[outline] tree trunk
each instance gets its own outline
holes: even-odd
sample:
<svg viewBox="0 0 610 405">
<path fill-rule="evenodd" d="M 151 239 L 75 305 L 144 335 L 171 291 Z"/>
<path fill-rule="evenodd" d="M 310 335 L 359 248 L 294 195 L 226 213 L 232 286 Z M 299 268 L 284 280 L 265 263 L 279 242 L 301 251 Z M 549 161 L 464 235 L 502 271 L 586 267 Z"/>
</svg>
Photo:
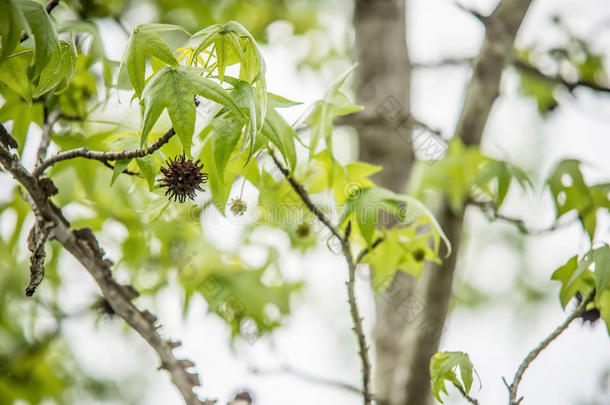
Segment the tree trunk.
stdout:
<svg viewBox="0 0 610 405">
<path fill-rule="evenodd" d="M 410 63 L 406 46 L 405 9 L 405 0 L 355 0 L 354 22 L 356 37 L 356 58 L 359 64 L 356 71 L 357 87 L 357 102 L 365 107 L 351 122 L 359 133 L 361 159 L 370 163 L 383 165 L 384 169 L 374 180 L 381 186 L 400 192 L 404 190 L 413 162 L 409 123 L 410 103 Z M 407 322 L 397 307 L 410 293 L 414 281 L 412 277 L 399 272 L 386 293 L 376 296 L 376 315 L 375 338 L 376 356 L 375 395 L 379 403 L 387 403 L 399 348 L 399 337 Z"/>
<path fill-rule="evenodd" d="M 352 121 L 359 134 L 361 160 L 381 165 L 385 168 L 375 180 L 380 185 L 401 193 L 408 181 L 414 158 L 412 149 L 410 125 L 410 66 L 406 42 L 406 0 L 356 0 L 354 18 L 356 36 L 357 80 L 357 101 L 366 108 Z M 375 393 L 378 403 L 397 405 L 424 405 L 430 400 L 429 360 L 437 350 L 446 319 L 461 236 L 464 212 L 453 214 L 446 203 L 441 201 L 438 217 L 453 246 L 453 255 L 439 266 L 428 266 L 413 296 L 414 279 L 399 271 L 387 289 L 376 297 L 376 318 L 375 335 L 376 359 Z M 498 96 L 502 72 L 512 57 L 514 39 L 532 0 L 502 0 L 490 17 L 482 18 L 486 28 L 485 40 L 474 65 L 472 78 L 467 90 L 463 108 L 455 133 L 468 145 L 479 144 L 493 104 Z"/>
<path fill-rule="evenodd" d="M 409 328 L 404 335 L 399 350 L 400 355 L 399 366 L 395 371 L 390 403 L 394 405 L 423 405 L 431 401 L 429 366 L 430 357 L 438 350 L 440 337 L 447 315 L 463 224 L 464 210 L 456 215 L 452 213 L 447 203 L 443 201 L 439 210 L 438 218 L 453 246 L 452 257 L 425 270 L 426 275 L 418 286 L 418 297 L 423 303 L 423 314 L 433 327 L 429 328 Z M 532 0 L 502 0 L 491 15 L 483 18 L 486 29 L 484 42 L 474 64 L 472 77 L 466 92 L 463 108 L 454 135 L 461 138 L 466 145 L 479 145 L 492 107 L 499 94 L 502 72 L 512 59 L 515 38 Z"/>
</svg>

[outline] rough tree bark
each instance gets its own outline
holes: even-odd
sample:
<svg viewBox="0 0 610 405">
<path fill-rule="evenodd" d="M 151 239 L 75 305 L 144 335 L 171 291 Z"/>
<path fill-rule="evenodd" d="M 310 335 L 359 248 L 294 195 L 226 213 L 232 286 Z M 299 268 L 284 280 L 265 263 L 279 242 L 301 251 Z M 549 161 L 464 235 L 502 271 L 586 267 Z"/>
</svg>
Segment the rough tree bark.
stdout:
<svg viewBox="0 0 610 405">
<path fill-rule="evenodd" d="M 432 266 L 424 272 L 425 276 L 418 285 L 416 291 L 417 297 L 423 304 L 424 311 L 423 315 L 441 328 L 436 334 L 425 328 L 410 328 L 403 334 L 400 350 L 399 366 L 395 371 L 390 404 L 422 405 L 430 402 L 429 360 L 438 349 L 442 326 L 446 320 L 457 256 L 462 232 L 464 212 L 453 214 L 444 200 L 439 210 L 438 219 L 453 244 L 453 256 L 438 266 Z M 512 61 L 514 40 L 530 5 L 533 0 L 502 0 L 490 16 L 481 18 L 485 26 L 485 37 L 479 54 L 474 63 L 472 77 L 466 92 L 463 107 L 453 136 L 461 138 L 466 145 L 479 145 L 494 102 L 499 95 L 500 83 L 503 70 Z"/>
<path fill-rule="evenodd" d="M 380 185 L 400 192 L 408 181 L 413 162 L 413 155 L 410 137 L 410 70 L 406 39 L 406 0 L 356 0 L 354 16 L 356 39 L 356 58 L 359 64 L 357 72 L 357 101 L 366 108 L 352 122 L 359 134 L 361 159 L 384 167 L 384 171 L 376 180 Z M 416 299 L 412 299 L 414 279 L 399 271 L 386 292 L 376 297 L 376 321 L 375 334 L 376 356 L 375 394 L 379 403 L 422 405 L 430 401 L 429 360 L 437 350 L 447 313 L 462 230 L 464 212 L 454 215 L 445 202 L 441 202 L 438 217 L 453 246 L 453 255 L 441 265 L 428 268 L 417 287 Z M 500 80 L 504 69 L 511 61 L 514 40 L 532 0 L 502 0 L 491 15 L 487 17 L 476 15 L 486 26 L 485 38 L 479 54 L 474 63 L 472 78 L 467 89 L 462 110 L 454 135 L 461 137 L 467 146 L 479 144 L 492 107 L 499 94 Z"/>
<path fill-rule="evenodd" d="M 363 111 L 355 116 L 351 122 L 359 134 L 361 159 L 370 163 L 383 165 L 384 169 L 375 180 L 378 184 L 398 192 L 403 191 L 408 178 L 413 159 L 407 121 L 410 105 L 410 63 L 406 45 L 405 0 L 355 0 L 354 21 L 356 40 L 356 58 L 359 64 L 356 72 L 357 102 L 365 107 Z M 412 277 L 400 272 L 389 289 L 400 293 L 393 299 L 389 299 L 387 294 L 376 296 L 376 316 L 375 339 L 376 356 L 375 395 L 378 403 L 385 403 L 389 397 L 390 387 L 399 349 L 398 333 L 406 326 L 406 321 L 396 310 L 396 301 L 409 291 L 413 283 Z"/>
</svg>

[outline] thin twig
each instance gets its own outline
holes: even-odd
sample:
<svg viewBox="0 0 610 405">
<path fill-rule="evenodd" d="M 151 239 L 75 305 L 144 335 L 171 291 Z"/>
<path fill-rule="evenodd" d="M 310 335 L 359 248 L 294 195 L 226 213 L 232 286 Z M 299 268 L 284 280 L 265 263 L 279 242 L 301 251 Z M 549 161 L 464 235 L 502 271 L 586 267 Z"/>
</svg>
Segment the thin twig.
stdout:
<svg viewBox="0 0 610 405">
<path fill-rule="evenodd" d="M 546 81 L 561 85 L 568 89 L 571 92 L 578 87 L 585 87 L 598 92 L 606 93 L 610 93 L 610 87 L 601 85 L 593 81 L 580 79 L 576 81 L 569 81 L 558 75 L 547 75 L 535 66 L 521 59 L 516 58 L 513 62 L 513 65 L 518 69 L 526 73 Z"/>
<path fill-rule="evenodd" d="M 301 370 L 298 370 L 288 365 L 281 365 L 277 370 L 264 370 L 257 368 L 250 368 L 250 370 L 253 374 L 260 375 L 280 374 L 285 373 L 301 379 L 311 383 L 334 387 L 358 394 L 362 395 L 363 394 L 362 390 L 355 386 L 345 382 L 333 379 L 321 377 L 311 374 Z"/>
<path fill-rule="evenodd" d="M 411 68 L 417 69 L 438 68 L 462 66 L 472 65 L 474 61 L 474 57 L 450 57 L 434 61 L 419 62 L 415 62 L 411 63 Z"/>
<path fill-rule="evenodd" d="M 356 264 L 358 264 L 363 260 L 365 256 L 373 251 L 380 243 L 384 241 L 384 237 L 378 237 L 373 243 L 370 248 L 366 248 L 362 249 L 356 259 Z"/>
<path fill-rule="evenodd" d="M 175 130 L 172 128 L 146 149 L 138 149 L 127 151 L 114 151 L 110 152 L 98 151 L 91 151 L 86 147 L 79 148 L 61 152 L 43 161 L 33 172 L 34 177 L 38 177 L 43 173 L 45 169 L 53 165 L 58 162 L 79 157 L 96 160 L 104 162 L 136 158 L 142 157 L 153 153 L 164 145 L 175 135 Z"/>
<path fill-rule="evenodd" d="M 554 340 L 565 331 L 572 322 L 583 314 L 589 302 L 591 302 L 596 292 L 593 289 L 588 295 L 578 306 L 571 315 L 535 348 L 529 353 L 520 365 L 515 375 L 511 384 L 507 385 L 509 392 L 509 405 L 519 405 L 523 398 L 523 397 L 518 398 L 518 388 L 524 374 L 527 369 L 540 353 Z"/>
<path fill-rule="evenodd" d="M 350 246 L 348 232 L 346 232 L 346 236 L 342 241 L 342 249 L 348 265 L 349 275 L 347 283 L 348 297 L 348 301 L 350 308 L 350 312 L 354 326 L 353 329 L 357 338 L 362 366 L 362 380 L 364 401 L 365 405 L 372 404 L 372 393 L 370 385 L 371 377 L 371 365 L 368 353 L 368 347 L 362 321 L 363 319 L 360 314 L 355 294 L 355 284 L 356 264 L 353 259 Z"/>
<path fill-rule="evenodd" d="M 474 405 L 479 405 L 479 403 L 477 399 L 473 398 L 466 393 L 461 385 L 457 384 L 454 382 L 453 384 L 458 390 L 465 399 L 470 403 Z"/>
<path fill-rule="evenodd" d="M 350 244 L 350 239 L 351 221 L 347 226 L 344 236 L 330 220 L 311 200 L 307 192 L 301 184 L 296 181 L 287 168 L 286 169 L 275 156 L 273 151 L 269 150 L 269 153 L 277 167 L 287 180 L 293 189 L 307 207 L 328 229 L 341 243 L 343 254 L 348 265 L 348 281 L 346 282 L 348 293 L 348 301 L 353 324 L 353 329 L 357 339 L 362 367 L 362 393 L 365 405 L 371 405 L 373 400 L 371 384 L 371 364 L 368 353 L 368 347 L 365 333 L 355 294 L 355 283 L 356 263 L 353 257 Z"/>
<path fill-rule="evenodd" d="M 106 258 L 91 229 L 72 229 L 59 208 L 50 201 L 41 188 L 38 179 L 28 172 L 21 164 L 18 158 L 10 153 L 7 147 L 0 145 L 0 164 L 18 182 L 28 191 L 31 209 L 44 220 L 43 226 L 48 226 L 50 231 L 49 236 L 55 239 L 85 267 L 95 280 L 115 313 L 123 319 L 129 326 L 140 334 L 157 353 L 161 361 L 161 367 L 169 372 L 171 378 L 187 405 L 201 405 L 202 403 L 193 390 L 200 384 L 197 374 L 190 371 L 194 366 L 190 360 L 176 358 L 172 350 L 180 344 L 164 339 L 159 332 L 155 316 L 145 310 L 141 310 L 131 301 L 139 294 L 132 286 L 119 284 L 114 280 L 111 270 L 112 262 Z M 0 122 L 0 133 L 7 132 Z"/>
<path fill-rule="evenodd" d="M 337 228 L 332 223 L 330 219 L 313 203 L 304 187 L 294 179 L 287 168 L 284 167 L 275 156 L 273 152 L 268 151 L 276 166 L 284 176 L 293 189 L 311 212 L 328 228 L 331 233 L 341 241 L 343 237 Z"/>
<path fill-rule="evenodd" d="M 542 235 L 571 225 L 579 221 L 577 216 L 567 221 L 560 222 L 559 219 L 555 220 L 549 227 L 534 229 L 527 226 L 522 219 L 510 217 L 502 214 L 492 205 L 488 203 L 469 201 L 468 205 L 479 207 L 484 214 L 485 214 L 489 221 L 500 220 L 510 223 L 516 226 L 521 233 L 534 236 Z"/>
<path fill-rule="evenodd" d="M 486 16 L 475 10 L 467 7 L 455 1 L 455 5 L 460 9 L 470 14 L 479 20 L 483 25 L 487 25 L 489 21 L 489 16 Z"/>
</svg>

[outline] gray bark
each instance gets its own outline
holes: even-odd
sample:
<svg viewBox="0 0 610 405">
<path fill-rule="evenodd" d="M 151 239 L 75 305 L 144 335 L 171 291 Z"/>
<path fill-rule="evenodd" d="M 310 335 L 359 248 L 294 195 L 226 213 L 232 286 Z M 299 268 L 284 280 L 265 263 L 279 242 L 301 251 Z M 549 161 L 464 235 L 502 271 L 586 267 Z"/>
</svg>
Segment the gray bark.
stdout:
<svg viewBox="0 0 610 405">
<path fill-rule="evenodd" d="M 454 248 L 452 258 L 443 261 L 440 266 L 433 266 L 425 271 L 426 276 L 418 287 L 419 296 L 423 304 L 425 318 L 440 329 L 432 332 L 427 328 L 411 328 L 405 331 L 401 341 L 399 368 L 395 372 L 391 400 L 391 404 L 422 405 L 430 402 L 430 389 L 429 360 L 438 349 L 442 326 L 446 320 L 462 230 L 464 211 L 454 216 L 447 203 L 443 201 L 438 212 L 441 225 L 449 237 Z M 461 138 L 466 145 L 479 145 L 493 105 L 499 94 L 502 72 L 512 59 L 514 40 L 530 5 L 532 0 L 502 0 L 492 14 L 483 20 L 486 26 L 485 38 L 478 56 L 474 64 L 472 77 L 466 92 L 463 108 L 454 135 Z"/>
<path fill-rule="evenodd" d="M 356 74 L 357 86 L 357 102 L 366 108 L 351 121 L 359 135 L 361 159 L 370 163 L 383 165 L 384 169 L 374 180 L 380 185 L 395 191 L 403 191 L 413 162 L 413 158 L 408 121 L 410 102 L 410 65 L 406 43 L 405 14 L 405 0 L 355 0 L 354 22 L 356 37 L 356 58 L 359 64 Z M 398 357 L 399 343 L 398 336 L 406 324 L 406 320 L 396 308 L 398 302 L 408 295 L 413 284 L 413 278 L 400 272 L 389 289 L 393 294 L 376 295 L 376 313 L 375 342 L 376 354 L 375 395 L 378 403 L 386 403 L 389 398 L 391 381 Z"/>
</svg>

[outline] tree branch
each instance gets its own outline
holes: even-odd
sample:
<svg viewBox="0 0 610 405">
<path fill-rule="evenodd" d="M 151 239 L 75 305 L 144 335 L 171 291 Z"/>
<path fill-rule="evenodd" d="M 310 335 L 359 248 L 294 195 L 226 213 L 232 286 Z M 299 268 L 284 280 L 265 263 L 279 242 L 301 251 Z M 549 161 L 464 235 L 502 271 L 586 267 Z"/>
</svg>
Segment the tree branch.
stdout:
<svg viewBox="0 0 610 405">
<path fill-rule="evenodd" d="M 557 218 L 548 228 L 542 228 L 534 229 L 527 226 L 522 219 L 506 216 L 498 212 L 496 208 L 491 204 L 473 201 L 469 201 L 468 205 L 479 207 L 484 214 L 485 214 L 489 221 L 500 220 L 510 223 L 516 226 L 521 233 L 534 236 L 545 234 L 571 225 L 578 222 L 578 217 L 575 217 L 567 221 L 561 222 Z"/>
<path fill-rule="evenodd" d="M 32 296 L 38 286 L 42 281 L 44 277 L 45 271 L 44 265 L 46 257 L 45 245 L 49 232 L 49 228 L 48 224 L 42 223 L 37 221 L 32 228 L 27 239 L 27 246 L 32 254 L 30 258 L 30 281 L 25 291 L 27 296 Z"/>
<path fill-rule="evenodd" d="M 395 374 L 392 404 L 421 405 L 428 403 L 430 396 L 430 385 L 429 362 L 433 354 L 437 352 L 443 325 L 447 316 L 463 226 L 463 213 L 453 214 L 447 201 L 442 201 L 436 215 L 442 227 L 449 238 L 453 247 L 453 254 L 439 266 L 425 271 L 422 280 L 416 287 L 416 294 L 422 302 L 427 318 L 435 321 L 434 332 L 427 328 L 410 328 L 402 336 L 400 368 Z M 532 0 L 502 0 L 487 19 L 485 37 L 478 55 L 474 60 L 471 79 L 467 88 L 462 109 L 455 130 L 454 137 L 460 137 L 467 146 L 479 144 L 493 105 L 500 93 L 500 84 L 503 71 L 512 61 L 514 42 L 515 38 Z"/>
<path fill-rule="evenodd" d="M 546 81 L 564 86 L 566 88 L 572 93 L 577 87 L 585 87 L 598 92 L 606 93 L 610 93 L 610 87 L 604 86 L 592 81 L 586 80 L 569 81 L 558 75 L 547 75 L 535 66 L 521 59 L 514 59 L 513 64 L 517 69 Z"/>
<path fill-rule="evenodd" d="M 550 75 L 545 73 L 533 64 L 521 58 L 516 57 L 512 59 L 511 63 L 517 70 L 531 75 L 548 82 L 560 85 L 566 88 L 571 92 L 580 87 L 588 88 L 594 91 L 605 93 L 610 93 L 610 87 L 602 85 L 596 82 L 588 80 L 583 80 L 571 81 L 564 78 L 560 75 Z M 434 61 L 418 62 L 412 63 L 411 67 L 416 69 L 437 68 L 456 66 L 472 65 L 475 59 L 472 57 L 451 57 Z"/>
<path fill-rule="evenodd" d="M 506 384 L 509 391 L 509 405 L 519 405 L 523 398 L 523 397 L 518 398 L 518 387 L 526 370 L 537 357 L 549 344 L 563 333 L 573 321 L 584 313 L 589 302 L 591 302 L 596 292 L 593 289 L 589 294 L 578 306 L 566 320 L 561 324 L 535 348 L 529 353 L 520 365 L 510 385 Z"/>
<path fill-rule="evenodd" d="M 301 370 L 298 370 L 288 365 L 282 365 L 276 370 L 262 370 L 258 368 L 250 368 L 251 372 L 257 375 L 264 375 L 285 373 L 296 377 L 311 383 L 329 386 L 338 388 L 361 395 L 363 394 L 362 390 L 355 386 L 341 381 L 317 376 Z"/>
<path fill-rule="evenodd" d="M 290 173 L 275 156 L 272 150 L 268 151 L 276 166 L 284 176 L 299 197 L 307 207 L 328 229 L 341 243 L 342 251 L 348 266 L 348 280 L 346 283 L 348 294 L 348 301 L 353 324 L 353 329 L 357 339 L 359 350 L 359 354 L 362 366 L 362 393 L 365 405 L 372 405 L 373 397 L 371 385 L 371 365 L 368 352 L 369 348 L 367 344 L 364 329 L 355 294 L 355 283 L 356 265 L 352 253 L 350 243 L 351 222 L 348 222 L 344 235 L 342 236 L 339 230 L 330 220 L 311 200 L 307 192 L 302 185 L 295 180 Z"/>
<path fill-rule="evenodd" d="M 58 162 L 66 160 L 80 157 L 104 162 L 136 158 L 142 157 L 153 153 L 167 143 L 175 134 L 174 128 L 170 128 L 167 132 L 156 141 L 145 149 L 138 149 L 127 151 L 115 151 L 111 152 L 95 151 L 91 151 L 84 147 L 61 152 L 43 161 L 32 173 L 34 177 L 38 177 L 49 167 Z"/>
<path fill-rule="evenodd" d="M 195 366 L 190 360 L 176 358 L 172 350 L 180 344 L 166 340 L 159 334 L 155 316 L 147 311 L 138 309 L 132 301 L 139 293 L 131 286 L 120 285 L 113 279 L 111 271 L 112 262 L 106 258 L 93 233 L 89 228 L 79 229 L 71 229 L 69 223 L 59 208 L 49 201 L 38 180 L 23 167 L 16 156 L 12 155 L 4 145 L 0 147 L 0 165 L 13 176 L 15 180 L 25 187 L 29 195 L 30 206 L 44 222 L 42 227 L 48 227 L 50 237 L 54 238 L 84 266 L 96 281 L 102 293 L 116 314 L 125 320 L 128 325 L 140 334 L 157 353 L 161 361 L 161 367 L 168 371 L 174 384 L 179 391 L 187 405 L 199 405 L 203 403 L 192 390 L 199 385 L 198 375 L 187 371 Z M 11 137 L 0 122 L 0 134 L 5 133 Z"/>
<path fill-rule="evenodd" d="M 465 399 L 470 403 L 474 405 L 479 405 L 479 403 L 477 399 L 473 398 L 466 393 L 461 385 L 457 384 L 454 382 L 453 384 L 458 390 Z"/>
<path fill-rule="evenodd" d="M 368 254 L 372 252 L 378 245 L 384 241 L 384 237 L 378 237 L 372 244 L 370 248 L 367 247 L 361 250 L 356 260 L 356 264 L 359 264 L 364 258 Z"/>
<path fill-rule="evenodd" d="M 470 14 L 477 19 L 484 25 L 487 25 L 489 20 L 489 16 L 486 16 L 475 10 L 467 7 L 457 2 L 454 4 L 460 9 Z"/>
</svg>

